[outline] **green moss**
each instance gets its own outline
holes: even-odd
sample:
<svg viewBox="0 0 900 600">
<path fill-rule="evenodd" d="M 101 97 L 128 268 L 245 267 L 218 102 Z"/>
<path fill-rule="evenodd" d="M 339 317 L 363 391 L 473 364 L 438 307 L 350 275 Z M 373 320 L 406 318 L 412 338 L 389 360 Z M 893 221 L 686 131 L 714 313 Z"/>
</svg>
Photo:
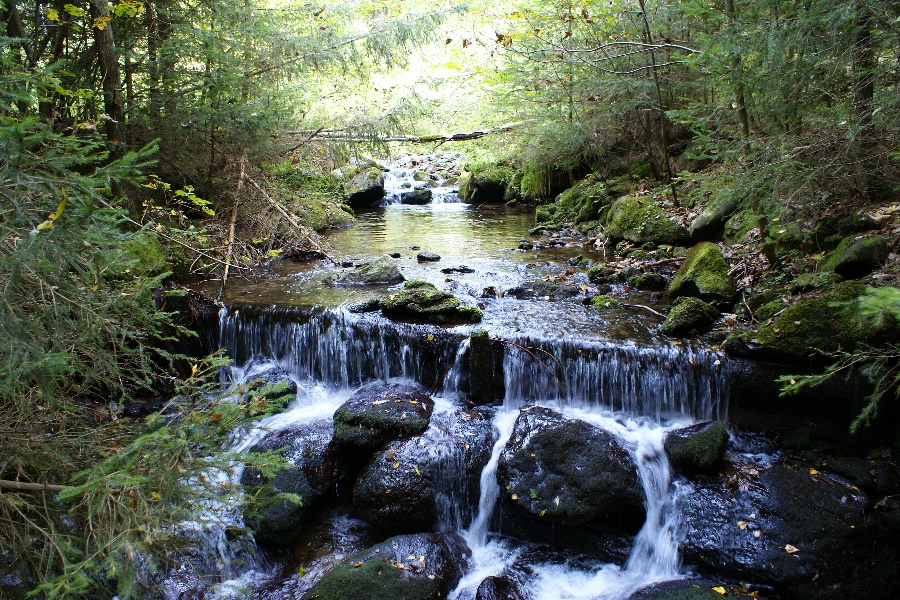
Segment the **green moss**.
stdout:
<svg viewBox="0 0 900 600">
<path fill-rule="evenodd" d="M 725 223 L 724 232 L 724 238 L 727 243 L 732 244 L 738 243 L 742 241 L 746 233 L 757 226 L 757 218 L 754 212 L 748 208 L 734 213 Z"/>
<path fill-rule="evenodd" d="M 410 320 L 438 324 L 462 323 L 467 322 L 480 322 L 483 317 L 482 311 L 475 306 L 463 305 L 458 298 L 446 292 L 439 290 L 433 285 L 427 282 L 418 280 L 407 282 L 401 291 L 384 297 L 378 301 L 384 315 L 393 318 L 401 320 Z"/>
<path fill-rule="evenodd" d="M 388 598 L 396 600 L 422 600 L 437 599 L 440 595 L 440 582 L 423 576 L 410 576 L 406 570 L 398 568 L 387 559 L 379 556 L 365 558 L 358 555 L 346 560 L 327 573 L 304 597 L 320 600 L 383 600 Z"/>
<path fill-rule="evenodd" d="M 728 274 L 729 266 L 718 246 L 709 242 L 700 242 L 689 251 L 685 261 L 670 284 L 668 290 L 677 295 L 695 295 L 707 300 L 720 300 L 729 301 L 733 299 L 737 292 L 734 282 Z"/>
<path fill-rule="evenodd" d="M 662 326 L 662 332 L 667 335 L 683 335 L 702 330 L 714 322 L 717 314 L 714 309 L 698 298 L 692 297 L 679 297 L 673 304 Z"/>
<path fill-rule="evenodd" d="M 606 233 L 608 239 L 614 241 L 624 239 L 639 244 L 650 241 L 658 243 L 671 244 L 685 243 L 689 238 L 687 230 L 677 223 L 668 218 L 659 206 L 648 196 L 629 196 L 618 200 L 611 205 Z"/>
<path fill-rule="evenodd" d="M 589 268 L 587 273 L 590 281 L 597 283 L 603 283 L 607 281 L 607 279 L 615 273 L 615 269 L 602 264 L 598 264 Z"/>
<path fill-rule="evenodd" d="M 665 278 L 658 274 L 654 273 L 647 273 L 629 278 L 628 283 L 633 287 L 640 290 L 663 290 L 666 286 L 666 282 Z"/>
<path fill-rule="evenodd" d="M 729 437 L 725 424 L 720 421 L 708 425 L 694 426 L 682 432 L 674 432 L 666 437 L 664 445 L 665 450 L 673 464 L 682 469 L 693 471 L 705 471 L 715 465 L 722 457 L 725 451 Z"/>
<path fill-rule="evenodd" d="M 166 249 L 154 233 L 147 232 L 138 232 L 126 241 L 123 245 L 123 251 L 130 260 L 127 269 L 131 274 L 139 276 L 158 275 L 171 271 L 171 267 L 166 258 Z"/>
<path fill-rule="evenodd" d="M 774 300 L 761 305 L 756 312 L 756 318 L 761 321 L 764 321 L 774 317 L 778 312 L 785 308 L 784 302 L 780 300 Z"/>
<path fill-rule="evenodd" d="M 600 309 L 604 309 L 615 308 L 621 306 L 617 299 L 607 295 L 598 295 L 591 299 L 591 305 L 596 308 Z"/>
<path fill-rule="evenodd" d="M 791 293 L 796 295 L 821 289 L 836 282 L 841 278 L 833 273 L 822 272 L 816 273 L 802 273 L 797 276 L 791 284 Z"/>
<path fill-rule="evenodd" d="M 459 196 L 465 202 L 499 202 L 504 201 L 507 191 L 516 174 L 515 169 L 503 163 L 487 164 L 477 163 L 466 166 L 466 172 L 460 180 Z"/>
<path fill-rule="evenodd" d="M 834 272 L 852 278 L 864 276 L 885 262 L 889 254 L 889 239 L 885 236 L 876 235 L 867 237 L 848 236 L 842 240 L 835 250 L 828 254 L 822 266 L 822 270 Z"/>
</svg>

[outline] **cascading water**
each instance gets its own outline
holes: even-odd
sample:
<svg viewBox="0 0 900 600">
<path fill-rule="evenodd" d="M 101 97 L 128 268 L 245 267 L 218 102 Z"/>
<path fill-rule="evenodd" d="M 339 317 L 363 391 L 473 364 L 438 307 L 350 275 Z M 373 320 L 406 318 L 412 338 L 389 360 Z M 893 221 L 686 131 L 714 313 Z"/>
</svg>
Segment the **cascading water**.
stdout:
<svg viewBox="0 0 900 600">
<path fill-rule="evenodd" d="M 430 190 L 429 204 L 460 203 L 458 188 L 450 184 L 455 178 L 448 181 L 448 176 L 459 175 L 457 171 L 447 172 L 446 167 L 458 160 L 458 155 L 448 154 L 441 157 L 429 157 L 426 162 L 423 157 L 405 157 L 388 163 L 384 175 L 385 201 L 387 205 L 404 203 L 404 195 L 417 190 Z M 431 167 L 433 172 L 429 173 L 423 170 L 423 166 Z"/>
</svg>

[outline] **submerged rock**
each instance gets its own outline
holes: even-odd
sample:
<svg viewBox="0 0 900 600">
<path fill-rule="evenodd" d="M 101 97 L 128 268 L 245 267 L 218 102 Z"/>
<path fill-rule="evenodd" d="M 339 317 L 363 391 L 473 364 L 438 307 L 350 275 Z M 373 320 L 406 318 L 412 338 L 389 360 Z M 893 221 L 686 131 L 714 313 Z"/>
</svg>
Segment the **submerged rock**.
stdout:
<svg viewBox="0 0 900 600">
<path fill-rule="evenodd" d="M 491 576 L 484 579 L 480 584 L 477 589 L 475 600 L 523 600 L 523 596 L 514 582 L 507 577 Z"/>
<path fill-rule="evenodd" d="M 720 248 L 715 244 L 708 242 L 702 242 L 690 249 L 684 262 L 667 289 L 677 296 L 695 296 L 707 301 L 714 300 L 728 302 L 734 299 L 737 292 L 734 282 L 728 273 L 729 267 Z"/>
<path fill-rule="evenodd" d="M 375 450 L 391 440 L 421 433 L 427 428 L 435 403 L 417 387 L 409 384 L 376 382 L 362 387 L 334 413 L 334 441 L 340 448 L 356 450 Z"/>
<path fill-rule="evenodd" d="M 530 280 L 510 289 L 506 290 L 505 295 L 520 299 L 540 299 L 554 301 L 563 300 L 577 296 L 580 292 L 577 287 L 554 281 L 536 280 Z"/>
<path fill-rule="evenodd" d="M 417 262 L 436 262 L 441 260 L 441 256 L 435 253 L 431 252 L 421 252 L 417 254 Z"/>
<path fill-rule="evenodd" d="M 405 280 L 397 263 L 391 259 L 386 257 L 377 259 L 367 264 L 358 266 L 353 270 L 334 277 L 331 283 L 335 285 L 371 285 L 400 283 Z"/>
<path fill-rule="evenodd" d="M 636 468 L 629 453 L 610 433 L 583 421 L 567 419 L 555 411 L 540 406 L 523 409 L 516 422 L 512 435 L 501 455 L 497 475 L 505 499 L 532 519 L 552 522 L 572 527 L 594 522 L 611 529 L 638 528 L 643 519 L 643 495 Z"/>
<path fill-rule="evenodd" d="M 432 533 L 396 536 L 348 558 L 329 572 L 304 596 L 303 600 L 369 600 L 380 599 L 403 600 L 443 600 L 460 580 L 472 553 L 458 534 Z"/>
<path fill-rule="evenodd" d="M 651 197 L 628 196 L 615 201 L 611 207 L 606 233 L 608 242 L 617 242 L 624 239 L 638 244 L 649 243 L 679 245 L 687 242 L 690 238 L 688 231 L 682 226 L 668 218 L 664 212 Z"/>
<path fill-rule="evenodd" d="M 819 599 L 868 598 L 888 599 L 900 596 L 900 566 L 896 538 L 880 527 L 868 506 L 869 502 L 865 494 L 846 483 L 826 477 L 803 463 L 778 463 L 769 468 L 736 466 L 720 477 L 702 478 L 692 483 L 694 491 L 684 497 L 680 505 L 684 535 L 681 551 L 686 561 L 705 573 L 731 577 L 750 583 L 771 586 L 779 597 Z"/>
<path fill-rule="evenodd" d="M 406 283 L 402 290 L 379 299 L 379 305 L 384 315 L 394 320 L 421 322 L 439 324 L 475 323 L 481 321 L 483 314 L 477 307 L 469 305 L 463 305 L 461 301 L 450 293 L 439 290 L 432 284 L 422 281 L 412 281 Z"/>
<path fill-rule="evenodd" d="M 664 441 L 664 448 L 672 464 L 676 469 L 689 472 L 704 471 L 708 470 L 719 462 L 724 454 L 728 443 L 728 432 L 724 423 L 720 421 L 696 424 L 692 426 L 671 431 L 667 435 Z"/>
<path fill-rule="evenodd" d="M 299 504 L 283 500 L 261 509 L 258 515 L 248 517 L 247 524 L 254 532 L 257 539 L 263 543 L 290 544 L 302 526 L 304 517 L 320 498 L 332 492 L 334 481 L 335 450 L 332 441 L 332 426 L 328 419 L 310 424 L 305 424 L 274 433 L 252 448 L 250 452 L 263 452 L 284 448 L 281 453 L 293 467 L 277 472 L 271 480 L 272 490 L 264 493 L 268 495 L 276 493 L 289 493 L 299 495 L 303 503 Z M 246 469 L 240 482 L 252 492 L 270 482 L 256 469 Z"/>
<path fill-rule="evenodd" d="M 679 297 L 673 304 L 663 324 L 661 329 L 664 334 L 674 336 L 701 333 L 706 330 L 715 322 L 717 311 L 701 299 L 693 297 Z"/>
</svg>

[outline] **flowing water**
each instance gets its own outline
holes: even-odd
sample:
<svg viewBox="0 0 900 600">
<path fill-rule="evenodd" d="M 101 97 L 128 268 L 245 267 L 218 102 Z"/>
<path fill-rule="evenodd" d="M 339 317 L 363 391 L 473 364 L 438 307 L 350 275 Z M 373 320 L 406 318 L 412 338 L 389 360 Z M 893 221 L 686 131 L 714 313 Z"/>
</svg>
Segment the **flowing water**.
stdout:
<svg viewBox="0 0 900 600">
<path fill-rule="evenodd" d="M 272 431 L 325 420 L 361 385 L 374 380 L 412 380 L 431 390 L 438 403 L 424 439 L 436 455 L 439 520 L 434 529 L 461 532 L 473 553 L 470 568 L 451 597 L 471 600 L 480 582 L 489 575 L 507 575 L 520 582 L 533 600 L 625 598 L 641 585 L 679 577 L 677 503 L 682 489 L 673 481 L 662 443 L 668 429 L 698 421 L 724 418 L 728 391 L 725 357 L 701 346 L 671 343 L 658 333 L 659 318 L 623 309 L 600 313 L 577 301 L 553 302 L 480 297 L 484 287 L 507 289 L 528 280 L 561 272 L 572 256 L 603 260 L 574 241 L 538 252 L 517 250 L 533 218 L 525 211 L 503 207 L 476 207 L 460 203 L 451 186 L 443 186 L 439 203 L 409 207 L 396 202 L 400 193 L 421 183 L 413 179 L 416 163 L 387 173 L 388 206 L 362 215 L 358 226 L 331 234 L 328 239 L 334 255 L 357 262 L 397 251 L 406 279 L 424 279 L 482 306 L 485 316 L 481 325 L 502 348 L 502 402 L 493 408 L 493 437 L 490 456 L 481 473 L 477 497 L 466 491 L 465 458 L 453 438 L 459 434 L 452 417 L 465 407 L 470 325 L 445 328 L 392 322 L 375 314 L 352 314 L 347 305 L 392 289 L 333 288 L 322 283 L 338 268 L 327 262 L 273 267 L 256 281 L 233 285 L 225 295 L 225 306 L 207 331 L 211 344 L 225 349 L 236 364 L 223 374 L 236 383 L 277 371 L 297 384 L 297 396 L 286 412 L 270 417 L 235 442 L 238 449 L 247 450 Z M 526 546 L 497 530 L 496 510 L 500 492 L 496 477 L 498 461 L 521 408 L 536 404 L 552 407 L 568 417 L 582 419 L 615 435 L 634 457 L 645 498 L 646 519 L 624 564 L 528 558 L 528 569 L 521 568 Z M 419 248 L 441 253 L 440 263 L 418 263 L 413 256 Z M 298 599 L 311 583 L 294 577 L 289 588 Z M 343 555 L 309 566 L 318 576 Z M 474 273 L 441 273 L 442 268 L 463 265 L 473 268 Z M 274 570 L 261 563 L 256 570 L 262 579 L 276 577 Z M 582 270 L 568 275 L 576 283 L 588 281 Z"/>
</svg>

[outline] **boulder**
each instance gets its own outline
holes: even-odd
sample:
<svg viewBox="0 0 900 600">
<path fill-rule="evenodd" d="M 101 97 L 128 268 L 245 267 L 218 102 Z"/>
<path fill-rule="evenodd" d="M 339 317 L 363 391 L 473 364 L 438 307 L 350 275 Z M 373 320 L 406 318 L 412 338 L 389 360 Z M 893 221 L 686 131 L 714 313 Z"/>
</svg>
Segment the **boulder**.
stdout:
<svg viewBox="0 0 900 600">
<path fill-rule="evenodd" d="M 506 201 L 507 189 L 511 184 L 514 174 L 512 169 L 504 165 L 477 165 L 470 166 L 468 171 L 460 181 L 459 195 L 463 202 L 474 203 L 498 203 Z"/>
<path fill-rule="evenodd" d="M 411 281 L 406 283 L 401 291 L 388 295 L 380 299 L 379 304 L 384 316 L 397 320 L 438 324 L 476 323 L 481 321 L 483 315 L 480 309 L 475 306 L 463 305 L 461 301 L 450 293 L 439 290 L 432 284 L 422 281 Z"/>
<path fill-rule="evenodd" d="M 613 203 L 610 210 L 606 233 L 608 242 L 617 242 L 621 240 L 626 240 L 638 244 L 649 242 L 660 244 L 680 245 L 686 243 L 690 238 L 688 231 L 681 225 L 668 218 L 659 206 L 648 196 L 629 196 L 620 199 Z"/>
<path fill-rule="evenodd" d="M 401 283 L 405 280 L 396 261 L 384 256 L 366 264 L 358 266 L 352 270 L 334 277 L 330 282 L 334 285 L 377 285 Z"/>
<path fill-rule="evenodd" d="M 436 262 L 440 260 L 441 256 L 435 253 L 431 252 L 419 252 L 417 255 L 417 262 Z"/>
<path fill-rule="evenodd" d="M 479 585 L 476 592 L 475 600 L 524 600 L 523 596 L 515 583 L 507 577 L 490 576 L 484 579 Z"/>
<path fill-rule="evenodd" d="M 432 200 L 433 193 L 431 189 L 424 188 L 420 189 L 416 189 L 409 192 L 401 193 L 400 198 L 401 204 L 412 205 L 424 205 L 429 204 Z"/>
<path fill-rule="evenodd" d="M 729 438 L 727 429 L 724 423 L 720 421 L 702 423 L 668 432 L 664 441 L 664 448 L 669 459 L 675 469 L 685 472 L 707 471 L 716 465 L 722 458 L 725 452 Z"/>
<path fill-rule="evenodd" d="M 369 600 L 380 599 L 403 600 L 443 600 L 455 588 L 468 564 L 471 554 L 463 539 L 457 534 L 434 533 L 420 533 L 393 537 L 348 558 L 331 570 L 303 596 L 303 600 Z"/>
<path fill-rule="evenodd" d="M 887 260 L 890 250 L 888 237 L 881 235 L 871 236 L 850 236 L 846 238 L 831 252 L 823 265 L 823 270 L 830 271 L 850 279 L 863 277 L 883 265 Z"/>
<path fill-rule="evenodd" d="M 304 517 L 320 498 L 332 493 L 334 482 L 335 450 L 332 441 L 333 429 L 328 420 L 296 426 L 270 435 L 251 449 L 251 453 L 282 449 L 281 453 L 291 465 L 291 468 L 276 472 L 270 483 L 257 469 L 246 469 L 241 480 L 242 485 L 249 490 L 259 489 L 268 482 L 273 487 L 265 494 L 280 493 L 290 493 L 300 496 L 302 504 L 282 500 L 261 509 L 257 515 L 248 517 L 247 524 L 254 532 L 257 540 L 264 543 L 287 544 L 292 542 L 303 525 Z"/>
<path fill-rule="evenodd" d="M 376 205 L 382 201 L 385 195 L 384 179 L 382 170 L 375 166 L 358 170 L 344 183 L 344 189 L 346 200 L 346 204 L 353 208 L 362 208 Z"/>
<path fill-rule="evenodd" d="M 690 249 L 684 262 L 667 289 L 677 296 L 695 296 L 707 301 L 720 301 L 729 302 L 733 300 L 737 292 L 734 280 L 728 275 L 729 266 L 718 246 L 709 242 L 702 242 Z"/>
<path fill-rule="evenodd" d="M 512 434 L 500 457 L 497 475 L 505 500 L 513 503 L 517 510 L 535 521 L 547 521 L 570 527 L 599 522 L 603 526 L 614 530 L 621 525 L 638 529 L 644 518 L 643 494 L 636 468 L 628 451 L 608 432 L 580 420 L 569 420 L 551 409 L 540 407 L 524 408 L 518 417 Z"/>
<path fill-rule="evenodd" d="M 686 562 L 695 566 L 700 572 L 721 577 L 730 577 L 756 585 L 771 586 L 776 596 L 802 599 L 893 598 L 900 596 L 900 564 L 895 537 L 881 528 L 869 507 L 868 496 L 846 483 L 825 476 L 806 464 L 781 462 L 770 467 L 735 465 L 721 476 L 702 478 L 692 483 L 693 491 L 683 497 L 680 506 L 684 536 L 680 549 Z"/>
<path fill-rule="evenodd" d="M 434 415 L 426 432 L 419 436 L 391 442 L 374 457 L 361 472 L 353 489 L 353 504 L 356 512 L 379 532 L 386 535 L 431 531 L 439 521 L 450 528 L 464 527 L 463 515 L 468 516 L 470 507 L 478 500 L 481 471 L 490 457 L 493 435 L 492 420 L 479 413 L 454 412 Z"/>
<path fill-rule="evenodd" d="M 435 403 L 416 386 L 403 383 L 389 383 L 378 382 L 362 387 L 334 413 L 334 441 L 340 449 L 368 451 L 376 450 L 391 440 L 420 434 L 427 428 Z"/>
<path fill-rule="evenodd" d="M 719 600 L 724 596 L 712 588 L 721 588 L 723 581 L 692 578 L 689 579 L 682 579 L 652 584 L 640 589 L 629 596 L 628 600 Z"/>
<path fill-rule="evenodd" d="M 664 334 L 672 336 L 688 335 L 705 331 L 716 321 L 717 311 L 701 299 L 693 297 L 681 297 L 676 299 L 666 317 L 661 329 Z"/>
<path fill-rule="evenodd" d="M 662 290 L 666 288 L 666 280 L 663 276 L 656 273 L 644 273 L 639 275 L 633 276 L 628 279 L 628 284 L 633 287 L 639 290 L 647 291 Z"/>
<path fill-rule="evenodd" d="M 564 300 L 577 296 L 581 291 L 575 286 L 561 283 L 556 281 L 534 280 L 530 280 L 507 290 L 504 295 L 519 299 L 540 299 L 554 301 Z"/>
<path fill-rule="evenodd" d="M 696 242 L 710 239 L 714 237 L 722 231 L 728 218 L 736 211 L 739 205 L 739 200 L 733 196 L 727 196 L 727 197 L 711 203 L 691 222 L 689 229 L 691 239 Z"/>
<path fill-rule="evenodd" d="M 502 388 L 498 390 L 498 383 L 502 386 L 502 382 L 498 382 L 497 357 L 493 348 L 493 344 L 487 331 L 482 329 L 477 329 L 470 333 L 468 358 L 469 376 L 469 398 L 476 404 L 480 405 L 492 403 L 502 392 Z"/>
</svg>

